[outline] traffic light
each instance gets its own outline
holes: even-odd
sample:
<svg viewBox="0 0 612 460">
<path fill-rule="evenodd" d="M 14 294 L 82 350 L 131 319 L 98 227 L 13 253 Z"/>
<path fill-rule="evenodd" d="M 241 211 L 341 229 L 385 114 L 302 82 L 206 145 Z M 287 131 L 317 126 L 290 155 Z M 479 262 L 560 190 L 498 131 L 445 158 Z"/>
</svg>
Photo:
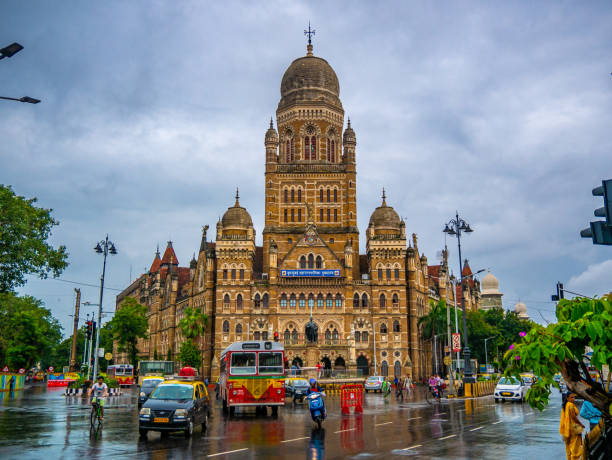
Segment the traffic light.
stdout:
<svg viewBox="0 0 612 460">
<path fill-rule="evenodd" d="M 273 338 L 274 336 L 274 341 L 277 342 L 279 341 L 279 336 L 278 332 L 274 332 Z"/>
<path fill-rule="evenodd" d="M 582 238 L 592 238 L 593 244 L 608 245 L 612 245 L 612 179 L 602 181 L 602 186 L 597 187 L 592 190 L 593 196 L 602 196 L 604 200 L 604 206 L 595 210 L 593 214 L 597 217 L 604 217 L 606 221 L 598 221 L 590 222 L 590 227 L 581 231 L 580 234 Z"/>
<path fill-rule="evenodd" d="M 89 339 L 91 338 L 92 326 L 92 321 L 88 321 L 86 322 L 87 326 L 86 330 L 87 338 Z"/>
<path fill-rule="evenodd" d="M 564 288 L 563 283 L 559 282 L 557 282 L 557 293 L 556 295 L 552 295 L 551 298 L 552 301 L 559 301 L 560 299 L 564 299 Z"/>
</svg>

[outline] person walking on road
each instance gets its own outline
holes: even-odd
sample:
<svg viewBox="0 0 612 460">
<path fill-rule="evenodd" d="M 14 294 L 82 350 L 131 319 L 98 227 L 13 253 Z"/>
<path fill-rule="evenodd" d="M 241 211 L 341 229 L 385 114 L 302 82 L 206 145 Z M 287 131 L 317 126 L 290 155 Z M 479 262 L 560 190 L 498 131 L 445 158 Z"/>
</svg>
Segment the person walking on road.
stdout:
<svg viewBox="0 0 612 460">
<path fill-rule="evenodd" d="M 594 407 L 592 403 L 588 400 L 584 400 L 579 415 L 584 419 L 588 420 L 590 425 L 589 431 L 592 431 L 599 422 L 602 415 L 601 411 Z"/>
<path fill-rule="evenodd" d="M 396 385 L 396 399 L 398 402 L 401 397 L 402 402 L 404 401 L 403 384 L 401 380 L 396 377 L 397 382 L 399 382 Z"/>
<path fill-rule="evenodd" d="M 403 384 L 403 389 L 405 393 L 405 397 L 408 398 L 410 395 L 412 383 L 410 377 L 406 377 Z"/>
<path fill-rule="evenodd" d="M 584 427 L 578 418 L 579 413 L 575 405 L 575 393 L 569 393 L 564 399 L 562 407 L 559 431 L 565 443 L 567 460 L 578 460 L 582 459 L 583 448 L 582 441 L 582 432 Z"/>
</svg>

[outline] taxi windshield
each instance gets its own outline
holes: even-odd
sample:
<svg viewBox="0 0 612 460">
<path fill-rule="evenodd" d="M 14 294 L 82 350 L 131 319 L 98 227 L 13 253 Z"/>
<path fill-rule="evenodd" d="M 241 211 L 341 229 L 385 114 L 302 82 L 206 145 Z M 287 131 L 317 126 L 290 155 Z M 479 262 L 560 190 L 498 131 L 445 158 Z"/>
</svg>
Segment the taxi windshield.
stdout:
<svg viewBox="0 0 612 460">
<path fill-rule="evenodd" d="M 180 400 L 191 399 L 193 395 L 193 387 L 189 385 L 159 385 L 155 390 L 151 396 L 151 399 L 166 400 Z"/>
</svg>

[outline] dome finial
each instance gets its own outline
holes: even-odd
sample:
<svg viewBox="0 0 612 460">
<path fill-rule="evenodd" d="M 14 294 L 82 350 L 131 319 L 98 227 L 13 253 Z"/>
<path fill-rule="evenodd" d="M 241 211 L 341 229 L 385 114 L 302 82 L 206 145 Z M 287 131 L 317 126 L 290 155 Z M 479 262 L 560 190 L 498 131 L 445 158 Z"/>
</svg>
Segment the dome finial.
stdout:
<svg viewBox="0 0 612 460">
<path fill-rule="evenodd" d="M 308 29 L 304 31 L 304 35 L 308 36 L 307 55 L 308 56 L 313 56 L 313 49 L 312 42 L 311 40 L 313 35 L 315 35 L 315 30 L 311 28 L 310 22 L 309 20 Z"/>
<path fill-rule="evenodd" d="M 384 187 L 383 186 L 382 193 L 382 206 L 387 206 L 386 201 L 386 196 Z"/>
<path fill-rule="evenodd" d="M 270 123 L 270 129 L 273 129 L 274 128 L 273 123 L 273 119 L 271 116 Z"/>
<path fill-rule="evenodd" d="M 350 128 L 351 128 L 351 124 L 350 117 L 348 117 L 348 124 L 347 129 Z"/>
<path fill-rule="evenodd" d="M 237 186 L 236 190 L 236 192 L 235 199 L 236 199 L 235 203 L 235 207 L 241 206 L 239 204 L 239 190 Z"/>
</svg>

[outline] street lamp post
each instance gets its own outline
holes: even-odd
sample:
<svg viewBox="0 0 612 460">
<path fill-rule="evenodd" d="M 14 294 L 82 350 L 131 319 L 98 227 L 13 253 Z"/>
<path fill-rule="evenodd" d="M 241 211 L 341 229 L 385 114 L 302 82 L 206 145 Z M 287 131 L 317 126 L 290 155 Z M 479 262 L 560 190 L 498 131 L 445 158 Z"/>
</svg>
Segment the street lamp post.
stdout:
<svg viewBox="0 0 612 460">
<path fill-rule="evenodd" d="M 5 47 L 0 49 L 0 60 L 6 58 L 11 57 L 23 49 L 23 46 L 18 43 L 15 42 Z"/>
<path fill-rule="evenodd" d="M 461 251 L 461 232 L 469 233 L 473 232 L 468 223 L 459 217 L 458 212 L 457 211 L 455 219 L 451 219 L 446 225 L 443 232 L 457 237 L 458 245 L 458 251 L 460 266 L 461 287 L 462 297 L 461 301 L 463 316 L 464 342 L 464 348 L 463 352 L 464 360 L 464 383 L 471 383 L 475 382 L 472 372 L 470 358 L 471 358 L 470 353 L 467 328 L 466 313 L 464 289 L 464 284 L 463 267 Z"/>
<path fill-rule="evenodd" d="M 103 269 L 101 279 L 98 312 L 98 319 L 96 339 L 95 350 L 95 358 L 94 365 L 93 380 L 97 379 L 99 362 L 99 347 L 101 327 L 102 306 L 103 300 L 103 294 L 105 274 L 106 260 L 108 254 L 116 255 L 117 253 L 116 249 L 113 243 L 109 239 L 107 234 L 105 240 L 98 242 L 94 248 L 95 252 L 103 255 Z"/>
<path fill-rule="evenodd" d="M 484 339 L 485 351 L 486 373 L 487 371 L 488 373 L 488 360 L 487 345 L 487 341 L 492 339 L 496 337 L 490 337 Z"/>
</svg>

